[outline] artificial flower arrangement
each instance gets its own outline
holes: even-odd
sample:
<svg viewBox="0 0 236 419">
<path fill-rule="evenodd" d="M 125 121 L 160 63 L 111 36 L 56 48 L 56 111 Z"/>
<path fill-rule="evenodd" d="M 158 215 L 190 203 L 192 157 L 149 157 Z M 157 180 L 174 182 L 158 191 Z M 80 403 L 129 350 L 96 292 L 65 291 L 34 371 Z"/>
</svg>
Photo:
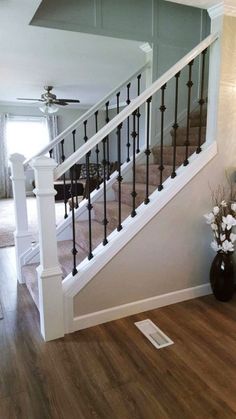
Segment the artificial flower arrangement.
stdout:
<svg viewBox="0 0 236 419">
<path fill-rule="evenodd" d="M 206 221 L 211 227 L 214 235 L 214 239 L 211 244 L 214 251 L 224 253 L 232 253 L 234 250 L 234 243 L 236 239 L 236 234 L 233 233 L 233 229 L 236 224 L 236 202 L 233 198 L 232 193 L 232 189 L 228 200 L 222 199 L 225 195 L 224 188 L 219 187 L 215 193 L 212 192 L 212 196 L 213 202 L 214 207 L 210 213 L 205 215 Z"/>
</svg>

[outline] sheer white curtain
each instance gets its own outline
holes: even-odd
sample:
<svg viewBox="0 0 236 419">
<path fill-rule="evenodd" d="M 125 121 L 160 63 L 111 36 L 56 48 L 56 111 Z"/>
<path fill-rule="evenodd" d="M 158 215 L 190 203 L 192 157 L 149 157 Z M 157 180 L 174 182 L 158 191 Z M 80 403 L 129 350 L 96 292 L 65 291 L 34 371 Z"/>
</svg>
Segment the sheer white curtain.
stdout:
<svg viewBox="0 0 236 419">
<path fill-rule="evenodd" d="M 11 184 L 9 167 L 8 158 L 8 150 L 7 145 L 6 130 L 7 120 L 8 116 L 5 114 L 1 114 L 0 117 L 0 198 L 9 198 L 11 195 Z"/>
<path fill-rule="evenodd" d="M 52 141 L 58 134 L 58 116 L 56 115 L 48 115 L 46 116 L 46 120 L 49 136 L 49 141 Z M 60 156 L 59 145 L 57 145 L 53 150 L 53 157 L 59 164 L 60 162 Z"/>
</svg>

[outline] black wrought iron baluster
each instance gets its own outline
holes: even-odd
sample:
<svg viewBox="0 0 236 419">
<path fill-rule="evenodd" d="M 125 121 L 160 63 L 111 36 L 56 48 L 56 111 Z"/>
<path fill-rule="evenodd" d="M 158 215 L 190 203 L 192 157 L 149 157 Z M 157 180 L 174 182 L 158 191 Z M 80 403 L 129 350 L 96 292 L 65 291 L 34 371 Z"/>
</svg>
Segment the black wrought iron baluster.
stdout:
<svg viewBox="0 0 236 419">
<path fill-rule="evenodd" d="M 84 142 L 87 142 L 88 138 L 87 133 L 87 121 L 86 119 L 83 123 L 84 127 Z"/>
<path fill-rule="evenodd" d="M 76 266 L 77 266 L 76 261 L 76 256 L 78 252 L 77 253 L 76 245 L 75 226 L 75 214 L 74 195 L 74 174 L 75 168 L 73 165 L 70 170 L 71 188 L 71 203 L 72 223 L 72 241 L 73 245 L 72 250 L 73 260 L 73 264 L 72 275 L 74 276 L 78 272 Z"/>
<path fill-rule="evenodd" d="M 107 174 L 106 172 L 107 180 L 111 179 L 110 178 L 110 163 L 109 152 L 110 154 L 109 147 L 109 134 L 106 138 L 106 150 L 107 156 L 106 154 L 107 170 Z M 109 101 L 105 103 L 106 109 L 106 120 L 105 118 L 106 123 L 109 123 L 110 119 L 109 118 Z"/>
<path fill-rule="evenodd" d="M 99 178 L 100 180 L 99 169 L 99 152 L 100 152 L 98 144 L 96 146 L 96 151 L 95 149 L 96 155 L 96 178 L 97 176 L 96 185 L 96 186 L 97 191 L 100 187 L 100 183 Z M 98 130 L 98 110 L 97 110 L 94 115 L 95 115 L 95 131 L 97 134 Z"/>
<path fill-rule="evenodd" d="M 140 119 L 141 115 L 140 112 L 140 108 L 138 108 L 137 111 L 136 116 L 137 114 L 137 144 L 136 153 L 139 153 L 140 151 Z M 139 97 L 140 93 L 140 87 L 141 79 L 141 75 L 140 73 L 137 77 L 137 94 Z"/>
<path fill-rule="evenodd" d="M 103 163 L 102 161 L 103 167 L 103 196 L 104 214 L 103 222 L 104 230 L 104 236 L 103 243 L 104 247 L 108 242 L 107 237 L 107 226 L 108 222 L 107 217 L 107 208 L 106 189 L 106 171 L 108 168 L 107 169 L 106 150 L 106 145 L 107 137 L 102 141 L 103 147 Z"/>
<path fill-rule="evenodd" d="M 205 103 L 204 97 L 204 93 L 205 73 L 205 61 L 207 50 L 206 48 L 202 53 L 201 72 L 201 79 L 200 98 L 199 102 L 200 107 L 199 124 L 199 129 L 198 146 L 196 152 L 198 155 L 201 151 L 201 146 L 202 134 L 203 120 L 202 122 L 203 116 L 203 107 Z"/>
<path fill-rule="evenodd" d="M 49 149 L 49 154 L 50 158 L 53 158 L 53 149 L 51 149 L 50 151 Z"/>
<path fill-rule="evenodd" d="M 149 158 L 151 153 L 150 148 L 150 108 L 152 97 L 151 97 L 146 101 L 147 111 L 146 115 L 147 120 L 146 127 L 147 131 L 146 132 L 146 148 L 145 152 L 146 158 L 146 194 L 145 198 L 144 203 L 147 204 L 150 202 L 149 197 Z"/>
<path fill-rule="evenodd" d="M 131 161 L 130 160 L 130 145 L 131 147 L 130 140 L 130 118 L 128 115 L 127 122 L 127 145 L 126 143 L 127 151 L 127 162 Z M 127 86 L 127 97 L 126 104 L 129 105 L 131 101 L 130 98 L 130 91 L 131 83 L 128 83 Z"/>
<path fill-rule="evenodd" d="M 65 174 L 65 172 L 62 177 L 63 179 L 63 189 L 64 207 L 65 212 L 64 215 L 65 220 L 68 217 L 67 206 L 68 197 L 67 196 L 66 176 Z M 64 139 L 63 139 L 60 144 L 61 144 L 61 162 L 63 163 L 65 161 L 64 144 Z"/>
<path fill-rule="evenodd" d="M 118 183 L 118 220 L 117 231 L 119 231 L 122 229 L 121 216 L 121 210 L 122 212 L 121 205 L 121 184 L 123 179 L 121 175 L 121 134 L 122 124 L 120 124 L 117 128 L 117 155 L 118 169 L 117 167 L 118 173 L 117 179 Z"/>
<path fill-rule="evenodd" d="M 160 182 L 158 187 L 158 191 L 161 191 L 163 188 L 163 179 L 164 163 L 163 159 L 164 139 L 164 115 L 166 110 L 165 101 L 165 94 L 166 84 L 164 84 L 161 88 L 161 105 L 159 109 L 160 109 L 161 115 L 161 132 L 160 151 L 160 164 L 159 168 L 160 172 Z"/>
<path fill-rule="evenodd" d="M 179 83 L 179 79 L 181 72 L 178 72 L 175 76 L 175 111 L 173 129 L 174 129 L 173 142 L 173 168 L 171 176 L 171 178 L 175 178 L 176 176 L 176 147 L 177 131 L 179 127 L 178 122 L 178 95 Z"/>
<path fill-rule="evenodd" d="M 132 206 L 131 217 L 135 217 L 136 215 L 136 198 L 137 194 L 136 189 L 136 155 L 135 157 L 136 151 L 136 139 L 137 135 L 136 128 L 136 111 L 134 111 L 132 115 L 133 117 L 133 130 L 131 134 L 133 142 L 133 163 L 132 167 L 133 171 L 132 178 L 132 190 L 131 194 L 132 198 Z"/>
<path fill-rule="evenodd" d="M 90 185 L 90 159 L 91 151 L 89 151 L 86 155 L 86 180 L 85 191 L 86 197 L 88 201 L 87 205 L 88 213 L 88 226 L 89 230 L 88 234 L 89 238 L 89 245 L 88 260 L 92 259 L 93 258 L 92 247 L 92 221 L 91 212 L 93 208 L 92 203 L 91 205 Z M 87 131 L 87 121 L 88 120 L 84 121 L 84 138 L 85 144 L 88 140 Z"/>
<path fill-rule="evenodd" d="M 75 177 L 74 182 L 75 180 L 74 189 L 75 203 L 75 207 L 77 210 L 78 206 L 78 187 L 77 180 L 78 182 L 77 177 L 77 172 L 75 169 Z M 76 129 L 72 131 L 73 147 L 73 152 L 77 151 L 76 150 Z"/>
<path fill-rule="evenodd" d="M 187 124 L 186 131 L 185 154 L 184 166 L 187 166 L 189 162 L 188 160 L 189 154 L 189 149 L 190 141 L 189 143 L 190 129 L 190 121 L 191 101 L 191 91 L 193 86 L 192 75 L 192 69 L 194 62 L 194 60 L 193 60 L 188 64 L 189 68 L 189 78 L 187 84 L 186 84 L 188 88 L 188 94 L 187 113 Z"/>
<path fill-rule="evenodd" d="M 117 114 L 119 114 L 120 110 L 120 93 L 119 91 L 116 95 L 116 100 Z"/>
</svg>

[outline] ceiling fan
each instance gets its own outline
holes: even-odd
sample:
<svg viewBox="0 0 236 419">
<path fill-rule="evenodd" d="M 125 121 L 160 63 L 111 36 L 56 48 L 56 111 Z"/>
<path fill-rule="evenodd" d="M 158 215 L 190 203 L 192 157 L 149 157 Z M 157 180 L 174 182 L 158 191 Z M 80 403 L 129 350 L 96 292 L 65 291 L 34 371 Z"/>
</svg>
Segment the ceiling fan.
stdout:
<svg viewBox="0 0 236 419">
<path fill-rule="evenodd" d="M 25 101 L 42 102 L 42 105 L 39 107 L 42 112 L 47 113 L 54 113 L 58 111 L 58 106 L 66 106 L 70 103 L 80 103 L 80 100 L 70 99 L 57 99 L 57 96 L 51 92 L 53 88 L 53 86 L 44 86 L 44 88 L 46 92 L 42 94 L 40 99 L 21 98 L 17 98 L 17 100 Z"/>
</svg>

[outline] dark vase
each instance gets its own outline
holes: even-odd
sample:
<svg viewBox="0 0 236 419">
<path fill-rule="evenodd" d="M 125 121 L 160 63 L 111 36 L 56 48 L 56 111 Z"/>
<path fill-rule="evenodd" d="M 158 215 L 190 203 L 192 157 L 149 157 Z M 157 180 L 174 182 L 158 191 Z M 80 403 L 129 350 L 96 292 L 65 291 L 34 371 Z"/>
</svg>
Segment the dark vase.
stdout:
<svg viewBox="0 0 236 419">
<path fill-rule="evenodd" d="M 233 253 L 223 253 L 219 252 L 215 257 L 212 263 L 210 271 L 210 281 L 213 293 L 218 301 L 229 301 L 233 296 L 235 286 L 234 283 L 235 273 L 233 257 Z"/>
</svg>

